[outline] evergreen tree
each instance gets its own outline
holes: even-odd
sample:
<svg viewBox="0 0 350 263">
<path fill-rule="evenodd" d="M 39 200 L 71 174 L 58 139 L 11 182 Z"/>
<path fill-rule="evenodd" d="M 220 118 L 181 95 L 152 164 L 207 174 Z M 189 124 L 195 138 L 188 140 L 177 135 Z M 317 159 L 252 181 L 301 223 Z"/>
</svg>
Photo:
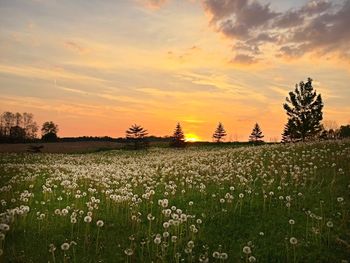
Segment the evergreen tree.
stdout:
<svg viewBox="0 0 350 263">
<path fill-rule="evenodd" d="M 250 136 L 249 137 L 249 141 L 252 142 L 263 142 L 262 138 L 265 136 L 263 135 L 260 127 L 258 123 L 256 123 L 254 127 Z"/>
<path fill-rule="evenodd" d="M 224 138 L 227 134 L 221 122 L 220 121 L 213 135 L 213 137 L 214 141 L 218 143 L 222 141 L 220 140 L 224 140 Z"/>
<path fill-rule="evenodd" d="M 132 143 L 133 147 L 133 149 L 137 149 L 144 148 L 147 146 L 147 142 L 145 141 L 145 137 L 148 135 L 147 130 L 146 130 L 142 127 L 139 125 L 133 124 L 126 132 L 126 137 L 128 141 Z"/>
<path fill-rule="evenodd" d="M 173 147 L 185 147 L 186 143 L 185 142 L 185 138 L 184 133 L 180 124 L 181 123 L 177 123 L 177 124 L 172 137 L 172 141 L 170 145 Z"/>
<path fill-rule="evenodd" d="M 293 136 L 296 134 L 295 130 L 296 128 L 293 121 L 290 118 L 284 128 L 284 130 L 282 136 L 282 142 L 295 142 L 297 139 Z"/>
<path fill-rule="evenodd" d="M 312 79 L 308 78 L 307 83 L 301 82 L 296 86 L 295 90 L 289 93 L 289 97 L 286 98 L 287 104 L 286 102 L 283 106 L 288 116 L 288 121 L 285 128 L 283 135 L 284 137 L 288 137 L 292 139 L 292 141 L 303 141 L 314 138 L 318 135 L 321 130 L 321 125 L 320 123 L 323 118 L 322 110 L 323 106 L 321 95 L 316 93 L 313 88 L 312 83 Z"/>
</svg>

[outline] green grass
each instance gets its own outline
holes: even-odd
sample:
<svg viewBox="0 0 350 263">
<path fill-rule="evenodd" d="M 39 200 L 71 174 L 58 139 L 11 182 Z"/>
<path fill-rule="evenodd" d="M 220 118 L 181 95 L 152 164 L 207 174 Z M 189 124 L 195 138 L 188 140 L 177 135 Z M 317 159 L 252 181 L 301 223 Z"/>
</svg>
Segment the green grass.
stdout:
<svg viewBox="0 0 350 263">
<path fill-rule="evenodd" d="M 5 239 L 0 242 L 3 253 L 0 257 L 0 262 L 204 262 L 253 262 L 254 258 L 259 262 L 339 262 L 350 259 L 350 222 L 349 218 L 350 190 L 350 141 L 288 145 L 267 145 L 252 147 L 190 147 L 186 149 L 153 149 L 138 152 L 121 150 L 84 154 L 0 154 L 0 222 L 9 225 L 9 231 L 4 231 Z M 83 222 L 89 210 L 92 218 L 92 223 Z M 168 205 L 163 208 L 158 202 L 164 199 L 168 199 Z M 61 249 L 62 243 L 69 243 L 70 247 L 66 252 Z M 163 222 L 179 222 L 177 226 L 173 224 L 166 229 Z M 100 229 L 95 223 L 101 219 L 105 224 Z M 185 214 L 187 219 L 180 222 L 177 217 Z M 168 217 L 163 212 L 169 208 L 172 216 Z M 29 206 L 30 212 L 23 212 L 23 206 Z M 161 235 L 160 244 L 156 244 L 157 234 Z M 251 253 L 244 254 L 243 247 L 250 249 Z M 291 244 L 291 237 L 296 238 L 297 244 Z M 171 241 L 173 235 L 177 237 L 176 243 Z M 56 247 L 55 251 L 49 250 L 50 245 Z M 75 224 L 71 224 L 71 218 L 77 219 Z M 65 208 L 68 215 L 61 215 Z M 295 224 L 288 223 L 292 218 Z M 216 259 L 213 254 L 222 256 Z"/>
</svg>

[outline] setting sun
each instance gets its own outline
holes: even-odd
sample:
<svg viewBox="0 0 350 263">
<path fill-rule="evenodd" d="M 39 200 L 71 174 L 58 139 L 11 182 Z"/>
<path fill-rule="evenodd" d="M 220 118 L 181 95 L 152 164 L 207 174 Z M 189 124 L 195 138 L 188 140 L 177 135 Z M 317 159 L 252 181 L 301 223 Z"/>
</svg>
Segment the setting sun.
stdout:
<svg viewBox="0 0 350 263">
<path fill-rule="evenodd" d="M 186 142 L 195 142 L 200 141 L 200 139 L 197 135 L 193 134 L 186 134 L 185 139 Z"/>
</svg>

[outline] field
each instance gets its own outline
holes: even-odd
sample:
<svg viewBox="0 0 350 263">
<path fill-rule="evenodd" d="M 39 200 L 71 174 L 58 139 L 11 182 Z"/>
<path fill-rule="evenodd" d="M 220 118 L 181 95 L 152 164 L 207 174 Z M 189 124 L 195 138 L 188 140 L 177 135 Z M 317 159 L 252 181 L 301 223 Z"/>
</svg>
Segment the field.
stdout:
<svg viewBox="0 0 350 263">
<path fill-rule="evenodd" d="M 75 154 L 0 154 L 0 161 L 0 250 L 0 262 L 194 262 L 347 262 L 350 258 L 350 141 L 329 142 L 232 148 L 228 147 L 192 147 L 184 150 L 154 148 L 138 152 L 118 150 L 95 153 Z"/>
</svg>

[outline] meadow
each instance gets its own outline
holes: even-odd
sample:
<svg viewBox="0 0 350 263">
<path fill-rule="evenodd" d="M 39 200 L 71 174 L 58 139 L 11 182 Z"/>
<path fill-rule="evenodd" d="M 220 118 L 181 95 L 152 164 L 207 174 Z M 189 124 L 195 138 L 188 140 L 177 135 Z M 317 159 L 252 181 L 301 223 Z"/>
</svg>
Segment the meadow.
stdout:
<svg viewBox="0 0 350 263">
<path fill-rule="evenodd" d="M 126 151 L 120 150 L 83 154 L 15 153 L 0 154 L 0 262 L 136 262 L 342 262 L 349 262 L 350 256 L 350 141 L 329 141 L 323 142 L 267 145 L 236 148 L 224 147 L 199 147 L 183 149 L 155 148 L 143 151 Z"/>
</svg>

